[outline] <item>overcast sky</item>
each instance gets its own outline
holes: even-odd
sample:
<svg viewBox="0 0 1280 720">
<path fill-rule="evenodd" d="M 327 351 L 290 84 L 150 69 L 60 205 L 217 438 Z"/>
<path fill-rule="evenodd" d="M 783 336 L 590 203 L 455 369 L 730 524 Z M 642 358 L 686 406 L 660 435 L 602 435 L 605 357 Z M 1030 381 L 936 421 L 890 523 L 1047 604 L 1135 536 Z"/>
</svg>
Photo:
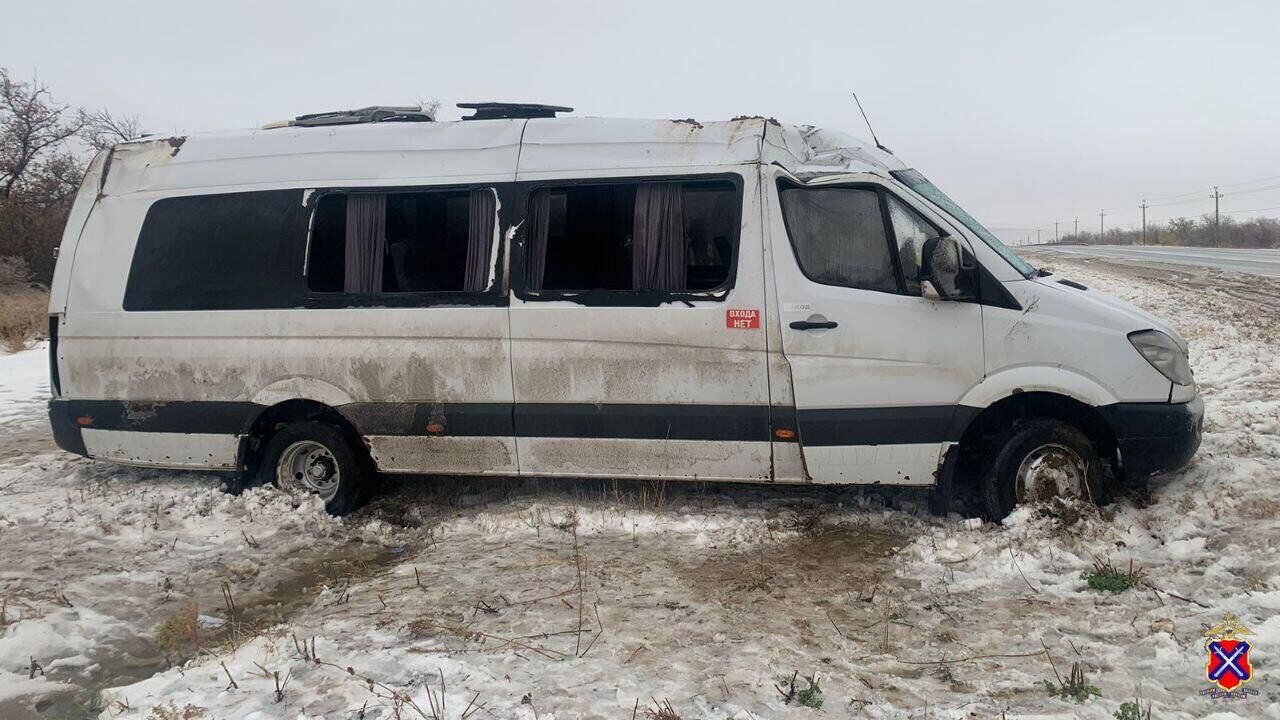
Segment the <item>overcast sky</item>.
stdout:
<svg viewBox="0 0 1280 720">
<path fill-rule="evenodd" d="M 717 119 L 752 113 L 868 135 L 849 94 L 858 91 L 882 142 L 994 228 L 1042 227 L 1050 238 L 1054 219 L 1097 229 L 1099 209 L 1108 210 L 1108 227 L 1136 223 L 1142 197 L 1194 201 L 1150 209 L 1151 220 L 1212 210 L 1211 186 L 1273 179 L 1224 188 L 1223 211 L 1271 208 L 1258 214 L 1280 216 L 1280 1 L 1210 3 L 1167 0 L 1112 2 L 723 2 L 375 2 L 371 1 L 69 2 L 7 2 L 0 30 L 0 63 L 20 77 L 37 72 L 62 101 L 139 115 L 148 130 L 164 132 L 246 127 L 310 112 L 375 104 L 405 104 L 433 98 L 445 103 L 442 118 L 458 118 L 453 102 L 518 99 L 574 106 L 581 115 Z M 1035 234 L 1033 230 L 1001 230 L 1006 238 Z"/>
</svg>

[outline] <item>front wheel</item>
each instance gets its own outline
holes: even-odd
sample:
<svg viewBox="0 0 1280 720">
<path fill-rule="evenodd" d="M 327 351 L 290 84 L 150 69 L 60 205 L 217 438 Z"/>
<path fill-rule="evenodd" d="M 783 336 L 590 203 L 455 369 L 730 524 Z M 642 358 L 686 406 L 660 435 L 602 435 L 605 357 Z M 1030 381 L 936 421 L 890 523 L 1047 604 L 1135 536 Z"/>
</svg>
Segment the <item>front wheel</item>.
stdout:
<svg viewBox="0 0 1280 720">
<path fill-rule="evenodd" d="M 325 503 L 326 510 L 333 515 L 344 515 L 360 507 L 366 496 L 368 473 L 347 439 L 338 429 L 322 423 L 304 422 L 286 426 L 274 435 L 266 447 L 260 468 L 260 479 L 265 483 L 272 483 L 286 492 L 318 495 Z"/>
<path fill-rule="evenodd" d="M 1097 452 L 1088 438 L 1074 426 L 1058 420 L 1040 418 L 1020 423 L 1003 432 L 992 444 L 983 463 L 981 481 L 987 512 L 994 521 L 1007 516 L 1018 503 L 1049 501 L 1054 498 L 1077 499 L 1095 502 L 1101 499 L 1103 473 Z"/>
</svg>

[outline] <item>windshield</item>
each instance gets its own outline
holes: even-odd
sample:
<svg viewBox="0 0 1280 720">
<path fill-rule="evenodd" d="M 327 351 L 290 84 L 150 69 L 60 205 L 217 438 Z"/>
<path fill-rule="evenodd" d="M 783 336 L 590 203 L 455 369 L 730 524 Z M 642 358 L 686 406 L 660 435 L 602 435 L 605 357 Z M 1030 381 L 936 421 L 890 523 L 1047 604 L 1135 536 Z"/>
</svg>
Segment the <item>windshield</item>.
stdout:
<svg viewBox="0 0 1280 720">
<path fill-rule="evenodd" d="M 1017 255 L 986 228 L 916 170 L 908 169 L 890 173 L 897 179 L 953 217 L 978 236 L 1023 275 L 1029 277 L 1035 273 L 1035 268 Z"/>
</svg>

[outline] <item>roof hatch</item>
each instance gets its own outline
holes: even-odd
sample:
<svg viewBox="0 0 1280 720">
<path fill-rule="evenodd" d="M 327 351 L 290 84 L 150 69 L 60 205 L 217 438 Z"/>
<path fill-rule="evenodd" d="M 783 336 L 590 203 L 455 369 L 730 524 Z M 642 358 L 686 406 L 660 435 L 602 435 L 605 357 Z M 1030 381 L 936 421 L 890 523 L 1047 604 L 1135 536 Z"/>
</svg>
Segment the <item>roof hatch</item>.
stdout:
<svg viewBox="0 0 1280 720">
<path fill-rule="evenodd" d="M 530 103 L 475 102 L 477 103 L 457 103 L 458 108 L 474 110 L 474 114 L 461 119 L 466 120 L 513 119 L 554 118 L 560 113 L 573 112 L 573 108 L 569 107 Z"/>
<path fill-rule="evenodd" d="M 292 126 L 307 127 L 387 122 L 432 122 L 435 118 L 420 106 L 371 106 L 364 108 L 324 112 L 297 116 L 294 120 L 273 123 L 263 126 L 267 129 Z"/>
</svg>

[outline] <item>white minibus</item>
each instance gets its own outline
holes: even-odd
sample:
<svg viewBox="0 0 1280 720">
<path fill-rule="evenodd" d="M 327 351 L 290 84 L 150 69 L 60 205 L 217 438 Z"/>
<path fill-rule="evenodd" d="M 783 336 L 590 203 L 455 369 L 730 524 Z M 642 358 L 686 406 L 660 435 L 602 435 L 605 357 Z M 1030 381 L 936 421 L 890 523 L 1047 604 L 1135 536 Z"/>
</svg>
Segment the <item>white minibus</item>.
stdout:
<svg viewBox="0 0 1280 720">
<path fill-rule="evenodd" d="M 144 139 L 117 145 L 94 159 L 68 219 L 50 292 L 51 423 L 59 446 L 90 458 L 139 466 L 212 470 L 319 494 L 336 515 L 359 507 L 379 473 L 859 484 L 933 487 L 934 509 L 945 512 L 957 482 L 974 480 L 990 517 L 1005 517 L 1018 502 L 1061 496 L 1102 497 L 1114 483 L 1182 467 L 1199 447 L 1202 407 L 1182 338 L 1167 324 L 1132 306 L 1026 263 L 914 168 L 881 147 L 835 132 L 751 116 L 721 122 L 580 118 L 554 106 L 481 103 L 470 118 L 445 123 L 397 107 L 315 115 L 257 130 Z"/>
</svg>

